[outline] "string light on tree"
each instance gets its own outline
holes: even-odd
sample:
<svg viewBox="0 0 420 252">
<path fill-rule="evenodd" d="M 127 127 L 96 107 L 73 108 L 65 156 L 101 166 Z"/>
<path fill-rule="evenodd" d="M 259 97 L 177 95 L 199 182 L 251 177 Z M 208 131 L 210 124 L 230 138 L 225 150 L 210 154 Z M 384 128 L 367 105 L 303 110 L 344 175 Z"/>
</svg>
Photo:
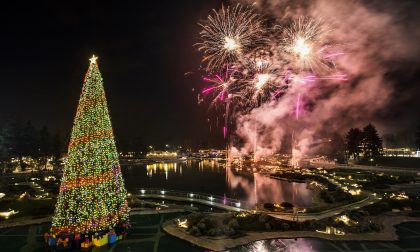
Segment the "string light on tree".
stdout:
<svg viewBox="0 0 420 252">
<path fill-rule="evenodd" d="M 56 233 L 64 232 L 69 233 L 89 233 L 107 230 L 119 224 L 128 222 L 129 210 L 126 199 L 127 192 L 125 190 L 116 148 L 102 79 L 97 63 L 98 56 L 93 55 L 90 59 L 90 65 L 85 78 L 75 118 L 68 150 L 68 156 L 65 164 L 54 216 L 52 222 L 52 230 Z"/>
</svg>

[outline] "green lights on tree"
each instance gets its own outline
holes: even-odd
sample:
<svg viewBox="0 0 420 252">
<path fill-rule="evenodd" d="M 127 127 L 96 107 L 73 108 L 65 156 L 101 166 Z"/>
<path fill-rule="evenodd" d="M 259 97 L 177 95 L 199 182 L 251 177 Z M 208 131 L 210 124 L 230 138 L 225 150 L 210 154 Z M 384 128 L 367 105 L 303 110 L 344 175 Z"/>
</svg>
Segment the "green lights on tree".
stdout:
<svg viewBox="0 0 420 252">
<path fill-rule="evenodd" d="M 109 229 L 120 223 L 128 221 L 129 211 L 126 199 L 126 193 L 122 176 L 116 148 L 101 75 L 96 61 L 97 57 L 93 56 L 90 60 L 90 65 L 85 78 L 75 118 L 62 179 L 54 216 L 52 222 L 52 231 L 57 232 L 70 232 L 89 233 Z"/>
</svg>

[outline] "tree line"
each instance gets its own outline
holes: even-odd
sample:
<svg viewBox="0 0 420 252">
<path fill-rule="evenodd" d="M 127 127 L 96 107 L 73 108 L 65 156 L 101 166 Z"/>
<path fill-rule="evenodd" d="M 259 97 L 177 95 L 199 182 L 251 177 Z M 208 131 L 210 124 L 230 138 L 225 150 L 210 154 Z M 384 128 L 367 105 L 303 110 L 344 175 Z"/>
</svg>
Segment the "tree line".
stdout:
<svg viewBox="0 0 420 252">
<path fill-rule="evenodd" d="M 48 158 L 52 158 L 52 163 L 55 168 L 59 165 L 59 161 L 64 151 L 64 143 L 59 134 L 52 134 L 47 127 L 37 128 L 29 121 L 25 122 L 14 118 L 13 120 L 9 120 L 0 125 L 0 160 L 1 164 L 0 169 L 3 172 L 9 171 L 16 168 L 17 164 L 23 171 L 27 168 L 28 164 L 24 162 L 24 157 L 31 157 L 35 162 L 35 168 L 41 170 L 47 167 Z M 10 162 L 13 160 L 18 160 L 18 162 Z"/>
<path fill-rule="evenodd" d="M 351 128 L 347 133 L 345 138 L 346 140 L 345 144 L 346 150 L 347 158 L 357 160 L 361 157 L 366 158 L 371 158 L 382 155 L 383 148 L 382 143 L 382 139 L 379 135 L 377 129 L 371 124 L 367 124 L 363 129 L 355 128 Z"/>
</svg>

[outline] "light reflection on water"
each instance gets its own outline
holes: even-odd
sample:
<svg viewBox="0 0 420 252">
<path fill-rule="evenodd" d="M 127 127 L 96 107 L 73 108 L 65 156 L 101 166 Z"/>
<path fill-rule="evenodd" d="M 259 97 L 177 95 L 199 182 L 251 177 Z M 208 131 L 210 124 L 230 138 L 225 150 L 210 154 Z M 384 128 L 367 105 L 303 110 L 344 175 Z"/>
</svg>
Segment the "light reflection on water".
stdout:
<svg viewBox="0 0 420 252">
<path fill-rule="evenodd" d="M 128 166 L 123 166 L 123 172 L 127 187 L 130 192 L 136 192 L 142 188 L 162 188 L 168 190 L 176 190 L 207 193 L 222 196 L 244 200 L 251 204 L 270 202 L 277 203 L 286 201 L 294 204 L 300 207 L 309 207 L 312 203 L 312 191 L 306 188 L 306 183 L 297 183 L 273 179 L 257 173 L 251 173 L 227 168 L 225 162 L 212 159 L 206 160 L 189 160 L 185 162 L 173 163 L 165 163 L 143 164 Z"/>
<path fill-rule="evenodd" d="M 247 245 L 242 246 L 226 251 L 229 252 L 309 252 L 314 251 L 321 251 L 313 248 L 312 243 L 317 242 L 312 239 L 303 239 L 299 238 L 295 240 L 293 239 L 280 239 L 262 240 L 253 242 Z"/>
</svg>

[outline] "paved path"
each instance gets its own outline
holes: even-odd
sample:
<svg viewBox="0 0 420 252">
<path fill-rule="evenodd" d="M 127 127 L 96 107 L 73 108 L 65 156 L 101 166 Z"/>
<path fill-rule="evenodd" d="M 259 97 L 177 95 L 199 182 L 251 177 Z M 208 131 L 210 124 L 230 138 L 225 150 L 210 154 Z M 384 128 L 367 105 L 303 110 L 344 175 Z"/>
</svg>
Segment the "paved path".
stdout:
<svg viewBox="0 0 420 252">
<path fill-rule="evenodd" d="M 148 193 L 150 189 L 144 189 L 144 193 L 135 196 L 142 198 L 155 198 L 165 200 L 170 200 L 186 202 L 195 202 L 211 206 L 230 211 L 250 211 L 254 210 L 250 207 L 249 208 L 243 207 L 235 207 L 230 205 L 226 205 L 220 202 L 215 202 L 216 196 L 214 200 L 209 200 L 207 195 L 201 195 L 193 192 L 194 197 L 190 197 L 188 193 L 183 192 L 171 191 L 165 191 L 165 194 L 157 193 Z M 381 199 L 377 197 L 370 193 L 366 193 L 367 197 L 357 202 L 345 205 L 340 206 L 317 213 L 299 213 L 297 216 L 298 221 L 315 220 L 323 219 L 329 217 L 337 215 L 344 211 L 356 209 L 378 202 Z M 265 213 L 276 218 L 291 220 L 297 219 L 295 214 L 289 213 L 283 213 L 260 210 L 256 210 L 259 212 Z M 152 190 L 158 192 L 161 190 L 155 189 Z M 244 203 L 242 206 L 246 206 Z"/>
<path fill-rule="evenodd" d="M 300 213 L 297 215 L 298 221 L 314 220 L 318 220 L 326 218 L 340 214 L 341 212 L 356 209 L 358 209 L 368 205 L 373 204 L 381 200 L 380 199 L 380 198 L 373 196 L 375 195 L 369 194 L 368 197 L 360 201 L 353 203 L 337 207 L 330 209 L 317 213 Z M 292 214 L 288 213 L 278 213 L 266 212 L 271 216 L 277 218 L 291 220 L 293 220 L 297 217 Z"/>
<path fill-rule="evenodd" d="M 354 165 L 343 165 L 337 164 L 321 163 L 311 162 L 310 165 L 314 167 L 322 167 L 327 169 L 332 168 L 348 169 L 355 170 L 376 171 L 381 172 L 385 172 L 400 173 L 407 174 L 420 175 L 420 168 L 412 168 L 394 167 L 376 166 Z"/>
<path fill-rule="evenodd" d="M 247 211 L 252 210 L 252 206 L 247 205 L 245 201 L 223 197 L 207 194 L 201 193 L 177 191 L 173 190 L 168 191 L 163 189 L 141 189 L 139 194 L 134 195 L 139 198 L 153 198 L 157 199 L 178 201 L 187 202 L 194 202 L 209 206 L 212 206 L 217 208 L 226 210 L 231 211 Z"/>
</svg>

